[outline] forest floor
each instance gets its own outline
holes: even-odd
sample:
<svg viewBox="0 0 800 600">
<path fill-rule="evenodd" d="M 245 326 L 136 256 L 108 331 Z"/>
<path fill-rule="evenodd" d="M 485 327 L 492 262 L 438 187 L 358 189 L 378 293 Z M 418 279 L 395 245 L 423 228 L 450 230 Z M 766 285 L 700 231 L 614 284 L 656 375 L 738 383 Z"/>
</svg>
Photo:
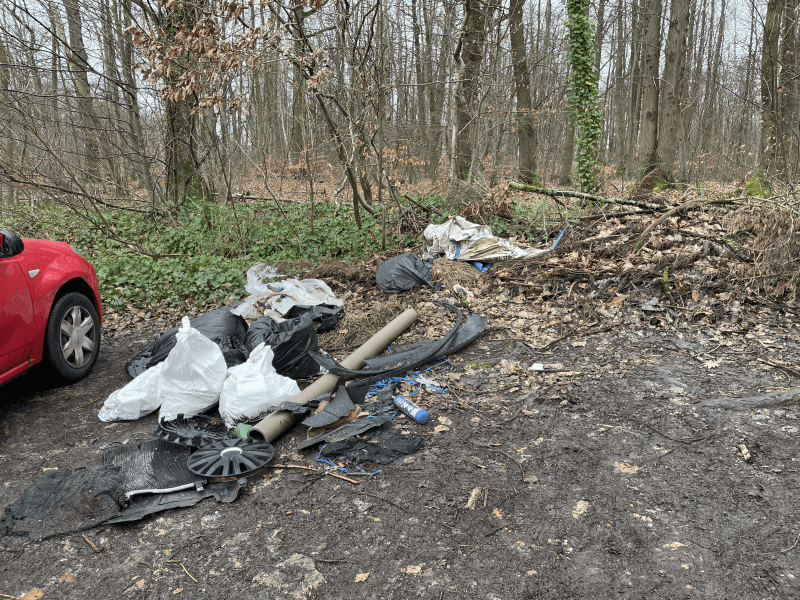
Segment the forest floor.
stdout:
<svg viewBox="0 0 800 600">
<path fill-rule="evenodd" d="M 449 290 L 458 282 L 474 293 L 468 308 L 490 319 L 482 338 L 425 375 L 449 387 L 447 393 L 423 392 L 417 401 L 432 414 L 426 426 L 398 417 L 400 427 L 425 438 L 422 448 L 370 477 L 349 474 L 358 485 L 327 476 L 314 451 L 301 454 L 295 448 L 306 432 L 299 426 L 276 442 L 276 464 L 306 466 L 314 469 L 273 468 L 250 479 L 232 504 L 206 499 L 192 507 L 163 512 L 128 525 L 107 525 L 38 542 L 16 537 L 0 537 L 0 598 L 37 598 L 350 599 L 682 598 L 795 598 L 800 596 L 800 504 L 797 500 L 800 463 L 800 328 L 797 304 L 770 303 L 738 281 L 739 258 L 714 241 L 717 218 L 701 210 L 679 216 L 648 250 L 633 257 L 629 248 L 644 224 L 639 216 L 614 218 L 564 240 L 557 250 L 525 265 L 497 266 L 481 275 L 437 261 L 433 274 L 448 285 L 440 292 L 419 288 L 391 297 L 374 287 L 375 260 L 358 265 L 326 264 L 310 273 L 328 281 L 349 312 L 336 331 L 319 336 L 322 349 L 356 345 L 404 307 L 417 309 L 420 319 L 399 341 L 406 344 L 440 336 L 452 323 L 431 300 L 468 303 Z M 0 506 L 9 505 L 47 469 L 72 470 L 98 465 L 104 444 L 150 438 L 155 414 L 133 422 L 102 424 L 96 415 L 106 396 L 129 381 L 124 362 L 177 321 L 175 314 L 131 313 L 106 319 L 101 354 L 93 374 L 71 386 L 51 388 L 35 370 L 0 389 Z M 669 268 L 671 304 L 662 284 L 662 269 Z"/>
</svg>

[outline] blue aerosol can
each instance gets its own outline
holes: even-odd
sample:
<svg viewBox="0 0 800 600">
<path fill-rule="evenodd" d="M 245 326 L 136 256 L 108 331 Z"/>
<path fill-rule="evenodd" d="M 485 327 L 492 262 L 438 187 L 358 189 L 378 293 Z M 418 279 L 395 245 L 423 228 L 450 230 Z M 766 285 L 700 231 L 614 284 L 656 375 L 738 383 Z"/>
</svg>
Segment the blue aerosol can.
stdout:
<svg viewBox="0 0 800 600">
<path fill-rule="evenodd" d="M 400 394 L 395 397 L 394 402 L 395 406 L 408 416 L 414 419 L 417 423 L 422 424 L 426 423 L 430 417 L 427 411 L 419 407 L 401 394 Z"/>
</svg>

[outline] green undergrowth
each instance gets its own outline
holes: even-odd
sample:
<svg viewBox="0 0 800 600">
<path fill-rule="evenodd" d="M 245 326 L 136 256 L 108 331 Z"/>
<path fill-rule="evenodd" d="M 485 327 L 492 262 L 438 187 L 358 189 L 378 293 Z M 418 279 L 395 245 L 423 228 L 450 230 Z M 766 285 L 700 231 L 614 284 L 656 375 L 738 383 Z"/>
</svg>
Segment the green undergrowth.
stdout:
<svg viewBox="0 0 800 600">
<path fill-rule="evenodd" d="M 317 264 L 326 259 L 353 261 L 381 252 L 382 218 L 362 211 L 362 228 L 357 227 L 350 207 L 343 207 L 337 215 L 332 205 L 316 204 L 312 226 L 311 205 L 283 203 L 280 208 L 271 200 L 225 205 L 200 201 L 188 203 L 175 215 L 133 212 L 116 209 L 101 209 L 103 224 L 96 213 L 91 220 L 80 217 L 63 205 L 52 203 L 37 205 L 32 212 L 26 208 L 4 214 L 5 228 L 17 230 L 22 236 L 68 241 L 81 251 L 97 270 L 104 305 L 111 307 L 161 305 L 208 304 L 245 296 L 246 270 L 256 262 L 281 263 L 281 272 L 290 276 L 296 271 L 290 264 Z M 398 237 L 394 211 L 387 211 L 387 249 L 407 247 L 418 242 L 417 236 L 405 232 Z M 426 197 L 425 206 L 441 206 L 444 199 Z"/>
</svg>

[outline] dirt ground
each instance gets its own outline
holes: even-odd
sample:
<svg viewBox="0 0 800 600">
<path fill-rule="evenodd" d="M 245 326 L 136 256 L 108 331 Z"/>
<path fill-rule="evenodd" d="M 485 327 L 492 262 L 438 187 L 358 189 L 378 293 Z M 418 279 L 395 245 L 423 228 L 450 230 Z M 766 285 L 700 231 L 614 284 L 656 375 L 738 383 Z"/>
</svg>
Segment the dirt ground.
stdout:
<svg viewBox="0 0 800 600">
<path fill-rule="evenodd" d="M 128 526 L 104 526 L 87 532 L 98 553 L 78 534 L 35 543 L 19 538 L 1 538 L 0 593 L 16 597 L 40 588 L 43 598 L 171 597 L 210 598 L 551 598 L 620 597 L 789 598 L 798 596 L 798 456 L 797 395 L 766 392 L 797 387 L 797 378 L 756 360 L 764 351 L 763 339 L 748 341 L 746 331 L 724 333 L 683 324 L 673 328 L 641 327 L 639 307 L 628 308 L 629 326 L 554 344 L 546 354 L 534 353 L 521 342 L 488 335 L 451 361 L 462 385 L 443 395 L 427 394 L 424 403 L 433 416 L 429 425 L 406 424 L 426 439 L 422 450 L 356 485 L 308 471 L 278 468 L 251 481 L 232 505 L 206 500 L 192 508 L 169 511 Z M 147 439 L 156 416 L 129 423 L 103 424 L 95 417 L 104 397 L 127 381 L 122 368 L 126 359 L 152 339 L 148 334 L 107 335 L 97 367 L 88 379 L 67 387 L 47 389 L 33 373 L 5 387 L 0 443 L 1 501 L 8 505 L 48 467 L 71 470 L 100 464 L 100 446 L 111 441 Z M 759 312 L 771 350 L 797 365 L 800 335 L 795 319 L 764 308 Z M 314 452 L 302 457 L 293 450 L 302 433 L 296 430 L 277 442 L 277 463 L 316 465 Z M 570 370 L 543 374 L 526 370 L 533 363 L 559 364 Z M 738 447 L 743 444 L 751 455 L 747 462 Z"/>
<path fill-rule="evenodd" d="M 572 327 L 568 312 L 551 321 L 546 306 L 512 288 L 473 299 L 472 309 L 490 318 L 484 337 L 426 375 L 451 388 L 447 393 L 425 392 L 419 401 L 432 415 L 426 426 L 398 419 L 401 428 L 426 438 L 421 450 L 369 477 L 351 473 L 358 485 L 328 476 L 313 451 L 300 455 L 294 448 L 305 435 L 301 426 L 277 441 L 275 463 L 312 466 L 316 471 L 275 467 L 250 479 L 236 501 L 225 505 L 208 498 L 191 508 L 167 511 L 128 525 L 105 526 L 36 543 L 24 538 L 0 537 L 0 597 L 46 598 L 343 599 L 370 598 L 492 599 L 555 598 L 800 598 L 799 405 L 800 330 L 795 313 L 782 307 L 727 302 L 710 305 L 714 320 L 687 318 L 688 310 L 663 308 L 652 290 L 615 297 L 584 315 L 574 296 L 560 301 L 579 312 Z M 97 367 L 83 382 L 51 389 L 36 370 L 0 389 L 0 507 L 11 503 L 47 469 L 71 470 L 98 465 L 103 444 L 149 438 L 156 415 L 133 422 L 105 424 L 96 417 L 104 398 L 128 381 L 123 363 L 152 340 L 158 327 L 122 328 L 108 325 Z M 449 296 L 425 290 L 397 298 L 401 304 L 421 310 L 421 322 L 405 335 L 410 342 L 434 333 L 440 310 L 426 301 Z M 546 371 L 529 370 L 539 362 Z"/>
</svg>

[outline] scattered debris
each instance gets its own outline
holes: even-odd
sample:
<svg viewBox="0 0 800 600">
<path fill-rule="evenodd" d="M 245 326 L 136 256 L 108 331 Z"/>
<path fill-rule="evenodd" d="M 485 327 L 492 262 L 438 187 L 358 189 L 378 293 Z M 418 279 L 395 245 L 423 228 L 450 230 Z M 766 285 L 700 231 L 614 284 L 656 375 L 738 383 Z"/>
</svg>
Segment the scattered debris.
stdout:
<svg viewBox="0 0 800 600">
<path fill-rule="evenodd" d="M 258 319 L 264 316 L 269 316 L 280 321 L 294 305 L 306 306 L 323 305 L 342 307 L 344 303 L 337 298 L 326 283 L 318 279 L 291 279 L 265 284 L 262 276 L 265 265 L 258 263 L 249 269 L 247 274 L 248 282 L 245 287 L 250 296 L 244 301 L 231 309 L 232 313 L 250 320 Z M 273 278 L 270 273 L 266 278 Z"/>
<path fill-rule="evenodd" d="M 466 509 L 471 510 L 475 510 L 479 496 L 483 493 L 483 487 L 475 487 L 471 492 L 468 500 L 465 506 Z"/>
<path fill-rule="evenodd" d="M 737 446 L 738 449 L 742 457 L 745 461 L 750 461 L 752 457 L 750 452 L 746 445 L 742 443 Z"/>
<path fill-rule="evenodd" d="M 588 502 L 584 500 L 581 500 L 576 503 L 571 512 L 574 519 L 580 519 L 587 511 L 589 506 Z"/>
<path fill-rule="evenodd" d="M 523 249 L 506 240 L 493 235 L 490 227 L 469 222 L 461 216 L 457 216 L 439 225 L 428 225 L 423 233 L 425 241 L 429 244 L 423 257 L 430 257 L 443 254 L 449 259 L 464 262 L 478 261 L 482 263 L 493 263 L 510 260 L 529 259 L 547 252 L 555 248 L 555 243 L 551 249 Z M 560 235 L 556 242 L 560 240 Z"/>
</svg>

